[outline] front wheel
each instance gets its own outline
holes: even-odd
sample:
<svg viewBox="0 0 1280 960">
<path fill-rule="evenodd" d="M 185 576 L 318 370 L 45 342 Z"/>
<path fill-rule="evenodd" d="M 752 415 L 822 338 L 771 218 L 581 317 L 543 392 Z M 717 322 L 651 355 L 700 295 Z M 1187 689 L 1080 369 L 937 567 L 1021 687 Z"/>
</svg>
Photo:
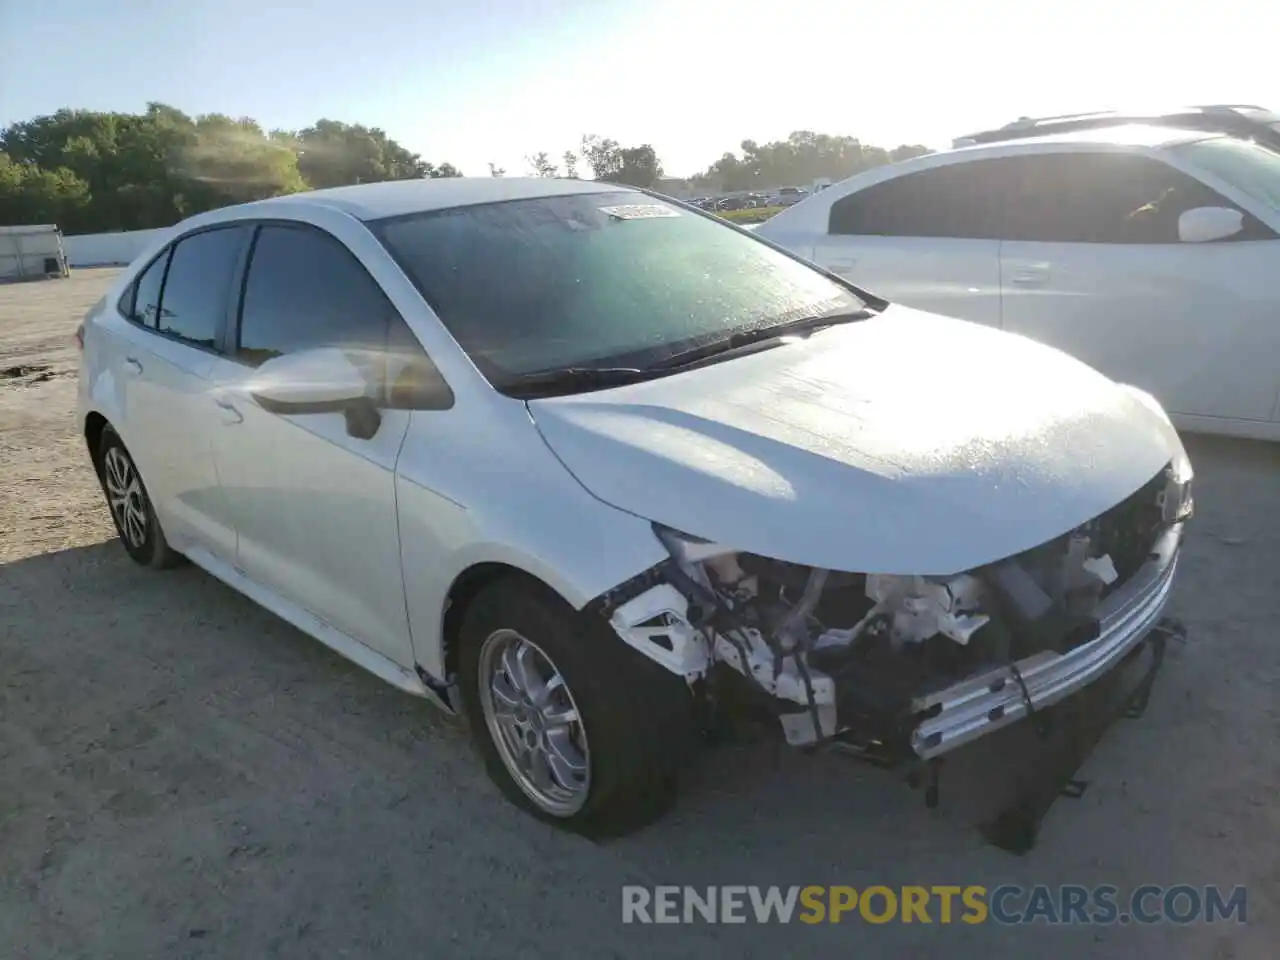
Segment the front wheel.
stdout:
<svg viewBox="0 0 1280 960">
<path fill-rule="evenodd" d="M 637 829 L 663 814 L 673 801 L 677 769 L 693 741 L 692 702 L 686 683 L 626 646 L 602 624 L 590 623 L 552 595 L 514 578 L 484 588 L 469 605 L 461 631 L 459 683 L 474 743 L 491 777 L 509 800 L 544 821 L 592 835 L 616 835 Z"/>
</svg>

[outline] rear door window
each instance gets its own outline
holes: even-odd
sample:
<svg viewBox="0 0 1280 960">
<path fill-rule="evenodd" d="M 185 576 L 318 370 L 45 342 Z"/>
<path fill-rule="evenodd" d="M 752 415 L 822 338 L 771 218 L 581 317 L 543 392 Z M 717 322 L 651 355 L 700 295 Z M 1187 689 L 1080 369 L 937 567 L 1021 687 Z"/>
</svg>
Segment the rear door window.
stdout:
<svg viewBox="0 0 1280 960">
<path fill-rule="evenodd" d="M 832 235 L 985 239 L 998 239 L 1000 235 L 999 201 L 1003 186 L 1005 163 L 1002 158 L 958 163 L 899 176 L 873 185 L 842 198 L 834 203 L 830 212 L 829 231 Z"/>
<path fill-rule="evenodd" d="M 205 349 L 215 349 L 231 295 L 232 279 L 241 255 L 246 229 L 236 226 L 203 231 L 183 238 L 173 248 L 160 299 L 159 316 L 156 328 L 161 333 Z"/>
<path fill-rule="evenodd" d="M 171 250 L 167 250 L 148 266 L 126 293 L 121 303 L 121 311 L 126 317 L 134 322 L 154 329 L 159 311 L 160 294 Z"/>
</svg>

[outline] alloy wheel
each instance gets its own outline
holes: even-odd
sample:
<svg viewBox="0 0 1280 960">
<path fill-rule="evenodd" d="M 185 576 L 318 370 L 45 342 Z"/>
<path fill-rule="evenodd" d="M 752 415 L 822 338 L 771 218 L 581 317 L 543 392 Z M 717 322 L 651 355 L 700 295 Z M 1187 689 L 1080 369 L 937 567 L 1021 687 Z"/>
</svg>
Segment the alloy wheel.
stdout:
<svg viewBox="0 0 1280 960">
<path fill-rule="evenodd" d="M 142 548 L 147 540 L 149 507 L 146 494 L 137 471 L 128 455 L 119 446 L 112 446 L 107 450 L 103 459 L 103 482 L 110 508 L 119 530 L 127 545 L 136 549 Z"/>
<path fill-rule="evenodd" d="M 548 655 L 538 646 L 513 630 L 501 629 L 488 636 L 480 648 L 478 677 L 480 702 L 488 729 L 501 759 L 514 780 L 533 802 L 553 816 L 568 817 L 578 812 L 586 802 L 590 788 L 590 756 L 585 726 L 566 681 Z"/>
</svg>

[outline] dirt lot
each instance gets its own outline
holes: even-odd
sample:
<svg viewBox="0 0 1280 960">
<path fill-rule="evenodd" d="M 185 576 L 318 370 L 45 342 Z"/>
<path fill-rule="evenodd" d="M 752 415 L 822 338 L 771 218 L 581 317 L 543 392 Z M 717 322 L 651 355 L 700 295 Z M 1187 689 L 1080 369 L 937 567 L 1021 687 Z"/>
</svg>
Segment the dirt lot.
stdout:
<svg viewBox="0 0 1280 960">
<path fill-rule="evenodd" d="M 192 567 L 160 575 L 135 567 L 118 547 L 74 424 L 73 330 L 78 317 L 100 294 L 111 273 L 79 271 L 70 280 L 0 287 L 0 367 L 47 366 L 0 380 L 0 958 L 31 957 L 499 956 L 688 957 L 872 956 L 1261 958 L 1275 956 L 1280 905 L 1279 700 L 1280 449 L 1256 444 L 1195 440 L 1199 506 L 1174 607 L 1190 628 L 1190 642 L 1174 646 L 1145 720 L 1115 726 L 1082 771 L 1092 784 L 1082 800 L 1062 800 L 1049 815 L 1038 849 L 1021 860 L 982 844 L 966 823 L 945 811 L 929 812 L 897 781 L 835 757 L 802 757 L 769 743 L 717 750 L 670 818 L 636 836 L 601 847 L 539 825 L 505 805 L 474 762 L 461 731 L 426 706 L 383 685 Z M 1001 884 L 1247 884 L 1249 924 L 1029 928 L 902 925 L 625 927 L 619 922 L 621 884 Z"/>
</svg>

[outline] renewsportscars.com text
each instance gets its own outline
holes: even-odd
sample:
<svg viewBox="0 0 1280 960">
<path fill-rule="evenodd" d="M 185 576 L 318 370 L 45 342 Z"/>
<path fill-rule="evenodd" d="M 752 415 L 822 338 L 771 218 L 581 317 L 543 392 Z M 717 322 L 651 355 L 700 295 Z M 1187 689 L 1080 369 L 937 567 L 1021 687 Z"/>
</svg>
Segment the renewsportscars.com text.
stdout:
<svg viewBox="0 0 1280 960">
<path fill-rule="evenodd" d="M 818 924 L 843 922 L 953 924 L 1019 924 L 1082 925 L 1247 922 L 1247 892 L 1244 886 L 1227 887 L 1182 885 L 1141 885 L 1124 894 L 1115 886 L 1050 885 L 1022 886 L 943 885 L 871 886 L 860 888 L 839 885 L 767 886 L 732 885 L 704 887 L 631 885 L 622 887 L 622 919 L 624 923 L 701 923 Z"/>
</svg>

